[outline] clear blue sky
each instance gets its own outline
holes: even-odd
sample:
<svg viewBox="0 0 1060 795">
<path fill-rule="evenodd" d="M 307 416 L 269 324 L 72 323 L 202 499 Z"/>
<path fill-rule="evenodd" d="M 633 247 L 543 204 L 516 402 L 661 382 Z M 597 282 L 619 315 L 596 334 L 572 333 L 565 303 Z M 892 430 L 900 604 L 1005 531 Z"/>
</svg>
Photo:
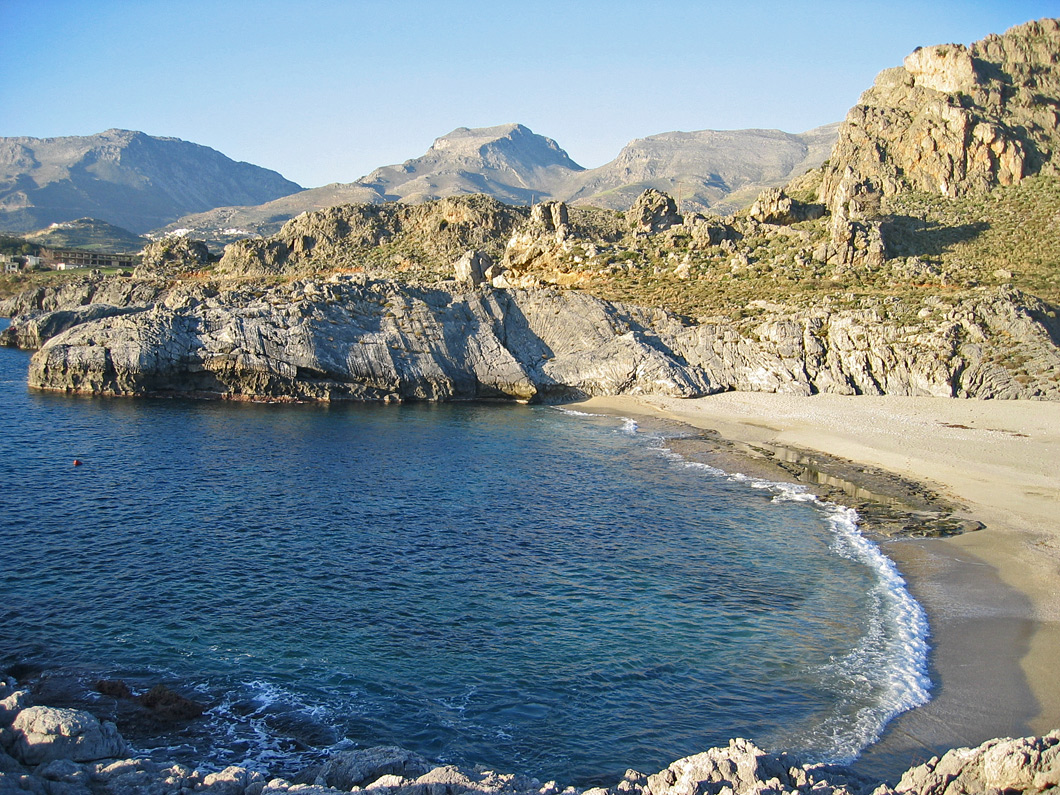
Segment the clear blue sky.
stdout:
<svg viewBox="0 0 1060 795">
<path fill-rule="evenodd" d="M 271 168 L 308 187 L 353 180 L 376 167 L 421 155 L 435 138 L 453 129 L 519 122 L 556 140 L 578 162 L 590 168 L 611 160 L 628 140 L 664 131 L 764 127 L 796 132 L 840 119 L 881 69 L 897 65 L 917 46 L 948 42 L 967 43 L 1031 19 L 1060 15 L 1060 0 L 972 2 L 893 0 L 889 2 L 689 2 L 684 0 L 527 2 L 471 0 L 400 1 L 274 0 L 0 0 L 0 136 L 86 135 L 117 127 L 180 138 L 215 148 L 232 158 Z"/>
</svg>

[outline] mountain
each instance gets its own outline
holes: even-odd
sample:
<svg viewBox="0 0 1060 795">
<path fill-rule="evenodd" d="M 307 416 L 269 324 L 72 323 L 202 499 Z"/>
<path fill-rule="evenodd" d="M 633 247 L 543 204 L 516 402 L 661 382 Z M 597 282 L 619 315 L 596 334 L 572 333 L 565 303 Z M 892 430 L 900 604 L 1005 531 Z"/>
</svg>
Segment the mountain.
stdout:
<svg viewBox="0 0 1060 795">
<path fill-rule="evenodd" d="M 125 229 L 91 218 L 83 218 L 72 221 L 57 222 L 44 229 L 24 234 L 24 239 L 36 245 L 49 248 L 73 248 L 111 253 L 138 253 L 150 240 L 134 234 Z"/>
<path fill-rule="evenodd" d="M 358 180 L 354 184 L 375 190 L 383 200 L 397 200 L 413 203 L 454 195 L 483 193 L 511 204 L 527 204 L 553 191 L 556 185 L 585 170 L 573 161 L 552 139 L 534 133 L 520 124 L 507 124 L 488 128 L 459 128 L 437 139 L 423 156 L 395 166 L 385 166 Z"/>
<path fill-rule="evenodd" d="M 253 207 L 223 207 L 183 217 L 155 232 L 159 234 L 179 233 L 206 240 L 217 248 L 244 237 L 275 235 L 286 221 L 299 214 L 351 203 L 373 204 L 394 200 L 412 204 L 453 195 L 486 194 L 508 203 L 525 205 L 548 199 L 569 201 L 574 204 L 626 210 L 648 186 L 679 196 L 683 209 L 728 213 L 751 202 L 762 189 L 782 184 L 825 161 L 835 140 L 838 123 L 796 135 L 774 130 L 671 132 L 632 141 L 611 163 L 589 171 L 580 166 L 552 139 L 538 135 L 518 123 L 485 128 L 459 128 L 437 139 L 423 156 L 378 169 L 352 183 L 330 185 L 304 191 Z"/>
<path fill-rule="evenodd" d="M 553 188 L 584 169 L 573 161 L 552 139 L 536 134 L 521 124 L 507 124 L 486 128 L 459 128 L 437 139 L 423 156 L 406 161 L 402 164 L 381 167 L 352 183 L 338 183 L 304 191 L 254 207 L 221 207 L 207 212 L 186 216 L 156 231 L 161 234 L 185 234 L 207 241 L 217 248 L 241 238 L 276 234 L 286 221 L 300 214 L 345 204 L 375 204 L 395 200 L 411 204 L 454 195 L 486 194 L 506 202 L 523 205 L 551 196 Z"/>
<path fill-rule="evenodd" d="M 88 216 L 140 233 L 163 226 L 186 214 L 226 205 L 257 205 L 301 190 L 300 186 L 267 169 L 231 159 L 213 149 L 177 139 L 150 136 L 140 132 L 113 129 L 95 135 L 38 139 L 26 137 L 0 138 L 0 231 L 24 232 Z"/>
<path fill-rule="evenodd" d="M 598 168 L 583 172 L 556 192 L 556 197 L 572 203 L 626 211 L 644 190 L 651 188 L 668 193 L 680 201 L 682 209 L 725 214 L 748 205 L 763 188 L 781 185 L 826 161 L 840 127 L 837 122 L 799 134 L 792 134 L 776 130 L 757 130 L 668 132 L 633 141 L 625 146 L 617 158 Z"/>
</svg>

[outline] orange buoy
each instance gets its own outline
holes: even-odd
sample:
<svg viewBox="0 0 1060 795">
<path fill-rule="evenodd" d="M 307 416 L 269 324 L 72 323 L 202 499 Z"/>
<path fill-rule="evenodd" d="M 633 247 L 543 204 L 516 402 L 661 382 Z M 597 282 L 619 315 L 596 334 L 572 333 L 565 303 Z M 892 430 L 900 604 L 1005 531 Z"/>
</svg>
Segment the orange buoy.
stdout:
<svg viewBox="0 0 1060 795">
<path fill-rule="evenodd" d="M 73 464 L 73 466 L 81 466 L 82 462 L 78 459 L 74 459 Z"/>
</svg>

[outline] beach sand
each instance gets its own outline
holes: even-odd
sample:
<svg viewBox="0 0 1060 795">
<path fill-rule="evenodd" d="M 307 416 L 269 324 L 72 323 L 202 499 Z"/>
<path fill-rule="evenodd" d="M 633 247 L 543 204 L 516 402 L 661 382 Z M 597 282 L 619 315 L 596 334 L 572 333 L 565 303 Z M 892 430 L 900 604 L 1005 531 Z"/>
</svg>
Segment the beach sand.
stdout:
<svg viewBox="0 0 1060 795">
<path fill-rule="evenodd" d="M 957 515 L 982 522 L 986 528 L 946 539 L 880 539 L 881 548 L 896 562 L 915 596 L 927 610 L 931 627 L 933 698 L 929 704 L 893 720 L 881 742 L 869 749 L 857 765 L 863 772 L 889 777 L 950 747 L 976 745 L 993 737 L 1042 733 L 1060 727 L 1060 404 L 1034 401 L 985 401 L 932 398 L 820 395 L 804 397 L 766 393 L 727 393 L 691 400 L 657 397 L 594 398 L 579 404 L 579 410 L 670 419 L 719 434 L 737 443 L 814 451 L 875 467 L 923 484 L 958 505 Z"/>
</svg>

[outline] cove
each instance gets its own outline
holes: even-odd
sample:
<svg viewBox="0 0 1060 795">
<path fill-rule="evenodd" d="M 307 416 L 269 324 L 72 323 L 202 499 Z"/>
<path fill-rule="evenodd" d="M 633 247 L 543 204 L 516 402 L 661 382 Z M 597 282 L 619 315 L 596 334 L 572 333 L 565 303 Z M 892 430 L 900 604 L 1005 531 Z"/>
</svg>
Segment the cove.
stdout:
<svg viewBox="0 0 1060 795">
<path fill-rule="evenodd" d="M 750 481 L 686 462 L 668 451 L 666 435 L 619 419 L 521 405 L 262 405 L 188 401 L 74 398 L 26 391 L 26 354 L 0 349 L 0 446 L 6 483 L 0 516 L 5 552 L 0 662 L 66 670 L 85 680 L 119 677 L 139 688 L 161 680 L 179 686 L 210 707 L 203 721 L 177 734 L 130 738 L 201 763 L 293 770 L 334 747 L 394 744 L 443 762 L 480 765 L 576 784 L 613 780 L 629 767 L 650 771 L 736 736 L 825 759 L 848 759 L 876 737 L 889 717 L 926 699 L 922 616 L 889 563 L 857 533 L 849 511 L 819 504 L 790 486 Z"/>
</svg>

